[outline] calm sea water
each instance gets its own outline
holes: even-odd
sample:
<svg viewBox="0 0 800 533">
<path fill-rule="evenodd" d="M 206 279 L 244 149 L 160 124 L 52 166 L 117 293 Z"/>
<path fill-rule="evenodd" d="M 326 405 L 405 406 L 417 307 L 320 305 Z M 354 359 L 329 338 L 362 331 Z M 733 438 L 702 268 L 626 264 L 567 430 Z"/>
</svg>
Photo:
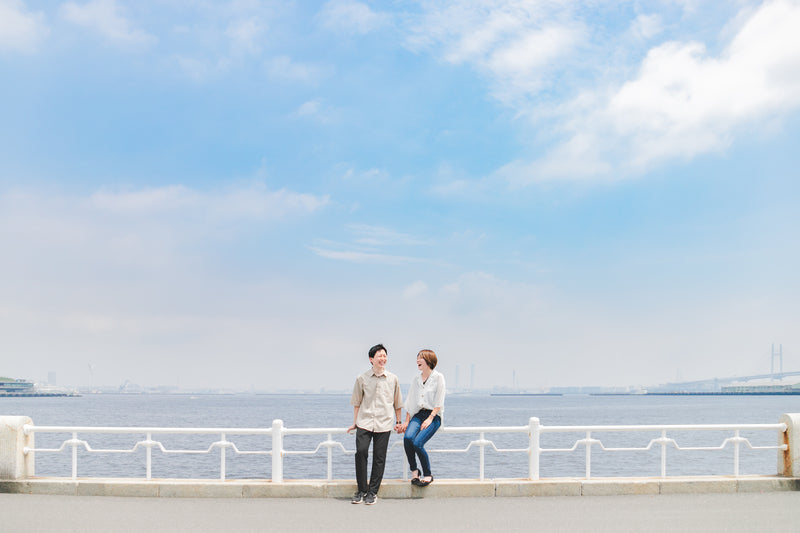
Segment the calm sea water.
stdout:
<svg viewBox="0 0 800 533">
<path fill-rule="evenodd" d="M 353 419 L 348 395 L 244 395 L 222 396 L 140 395 L 90 395 L 76 398 L 0 398 L 0 414 L 30 416 L 36 425 L 270 428 L 273 419 L 282 419 L 286 427 L 347 427 Z M 781 413 L 800 412 L 800 396 L 569 396 L 499 397 L 450 395 L 446 403 L 445 426 L 526 426 L 530 417 L 538 417 L 543 425 L 778 423 Z M 660 446 L 646 452 L 604 452 L 594 447 L 592 453 L 592 476 L 656 476 L 660 474 Z M 208 455 L 167 455 L 153 449 L 153 478 L 219 478 L 220 452 L 216 449 Z M 668 448 L 668 475 L 732 474 L 734 452 L 731 444 L 721 451 L 680 451 Z M 145 477 L 145 453 L 143 449 L 131 454 L 91 454 L 81 449 L 78 455 L 78 476 Z M 477 478 L 479 474 L 479 451 L 474 447 L 466 453 L 431 453 L 434 475 L 441 478 Z M 583 477 L 585 473 L 585 448 L 581 445 L 572 453 L 542 453 L 541 477 Z M 228 479 L 262 479 L 271 477 L 271 457 L 238 455 L 228 450 L 225 460 Z M 485 467 L 486 478 L 527 477 L 527 454 L 518 452 L 500 454 L 487 447 Z M 327 455 L 324 449 L 315 455 L 285 457 L 285 478 L 324 478 L 327 474 Z M 744 445 L 741 450 L 740 474 L 775 474 L 777 451 L 751 450 Z M 37 453 L 36 475 L 67 477 L 71 475 L 71 447 L 60 453 Z M 166 435 L 155 437 L 168 449 L 206 450 L 219 436 Z M 84 435 L 78 435 L 96 449 L 129 449 L 145 435 Z M 608 447 L 645 447 L 658 433 L 616 434 L 592 434 Z M 669 433 L 682 446 L 720 446 L 731 432 Z M 405 465 L 401 436 L 392 436 L 385 478 L 402 478 Z M 439 434 L 432 439 L 426 449 L 465 449 L 478 435 Z M 353 479 L 353 457 L 338 450 L 334 452 L 333 478 Z M 240 450 L 270 450 L 270 437 L 228 436 Z M 527 448 L 526 435 L 486 434 L 499 449 Z M 542 448 L 570 448 L 583 434 L 549 434 L 542 436 Z M 286 436 L 284 447 L 291 450 L 314 450 L 324 437 Z M 58 448 L 70 434 L 36 434 L 36 448 Z M 743 432 L 755 447 L 776 444 L 776 432 Z M 354 436 L 333 436 L 349 450 L 354 450 Z"/>
</svg>

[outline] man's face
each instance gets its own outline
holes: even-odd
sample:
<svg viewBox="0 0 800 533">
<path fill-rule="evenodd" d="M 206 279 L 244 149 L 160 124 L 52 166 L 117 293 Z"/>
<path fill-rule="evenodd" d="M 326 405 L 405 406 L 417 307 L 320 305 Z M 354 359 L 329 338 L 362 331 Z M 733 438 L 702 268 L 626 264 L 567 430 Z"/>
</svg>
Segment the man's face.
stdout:
<svg viewBox="0 0 800 533">
<path fill-rule="evenodd" d="M 378 350 L 375 354 L 372 360 L 373 369 L 379 372 L 383 371 L 386 366 L 388 358 L 385 350 Z"/>
</svg>

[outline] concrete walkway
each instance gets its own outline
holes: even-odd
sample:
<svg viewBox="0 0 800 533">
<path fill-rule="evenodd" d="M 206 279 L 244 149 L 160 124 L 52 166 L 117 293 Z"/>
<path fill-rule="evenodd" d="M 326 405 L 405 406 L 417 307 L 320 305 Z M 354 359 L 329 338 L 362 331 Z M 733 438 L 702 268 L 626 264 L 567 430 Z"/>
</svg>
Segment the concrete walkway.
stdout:
<svg viewBox="0 0 800 533">
<path fill-rule="evenodd" d="M 234 531 L 238 533 L 276 531 L 315 531 L 352 533 L 356 531 L 401 532 L 417 529 L 439 533 L 472 531 L 603 532 L 800 532 L 800 492 L 767 492 L 761 493 L 648 495 L 526 498 L 472 498 L 380 499 L 375 506 L 353 505 L 347 500 L 332 498 L 263 499 L 173 498 L 150 498 L 0 494 L 0 533 L 108 533 L 137 531 L 183 533 Z"/>
</svg>

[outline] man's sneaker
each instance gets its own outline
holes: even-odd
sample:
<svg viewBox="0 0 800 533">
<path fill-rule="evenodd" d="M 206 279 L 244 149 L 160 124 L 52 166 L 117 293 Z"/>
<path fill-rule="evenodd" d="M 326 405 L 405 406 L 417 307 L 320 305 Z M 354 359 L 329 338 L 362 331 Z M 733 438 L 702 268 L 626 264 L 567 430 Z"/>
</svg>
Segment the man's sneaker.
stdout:
<svg viewBox="0 0 800 533">
<path fill-rule="evenodd" d="M 363 502 L 366 495 L 366 493 L 359 491 L 357 491 L 354 495 L 351 501 L 352 504 L 359 504 Z"/>
<path fill-rule="evenodd" d="M 371 492 L 366 495 L 364 499 L 364 503 L 367 505 L 372 505 L 376 503 L 377 499 L 377 495 Z"/>
</svg>

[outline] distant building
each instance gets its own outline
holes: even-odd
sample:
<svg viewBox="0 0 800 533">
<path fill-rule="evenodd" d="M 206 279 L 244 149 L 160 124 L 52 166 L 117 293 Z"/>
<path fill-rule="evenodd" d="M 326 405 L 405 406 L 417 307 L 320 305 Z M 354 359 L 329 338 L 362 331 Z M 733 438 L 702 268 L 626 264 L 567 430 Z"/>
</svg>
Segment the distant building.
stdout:
<svg viewBox="0 0 800 533">
<path fill-rule="evenodd" d="M 722 393 L 757 394 L 800 394 L 800 383 L 771 382 L 765 381 L 760 382 L 754 382 L 736 383 L 721 387 Z"/>
<path fill-rule="evenodd" d="M 34 393 L 34 383 L 23 380 L 4 380 L 0 382 L 0 395 L 29 395 Z"/>
</svg>

